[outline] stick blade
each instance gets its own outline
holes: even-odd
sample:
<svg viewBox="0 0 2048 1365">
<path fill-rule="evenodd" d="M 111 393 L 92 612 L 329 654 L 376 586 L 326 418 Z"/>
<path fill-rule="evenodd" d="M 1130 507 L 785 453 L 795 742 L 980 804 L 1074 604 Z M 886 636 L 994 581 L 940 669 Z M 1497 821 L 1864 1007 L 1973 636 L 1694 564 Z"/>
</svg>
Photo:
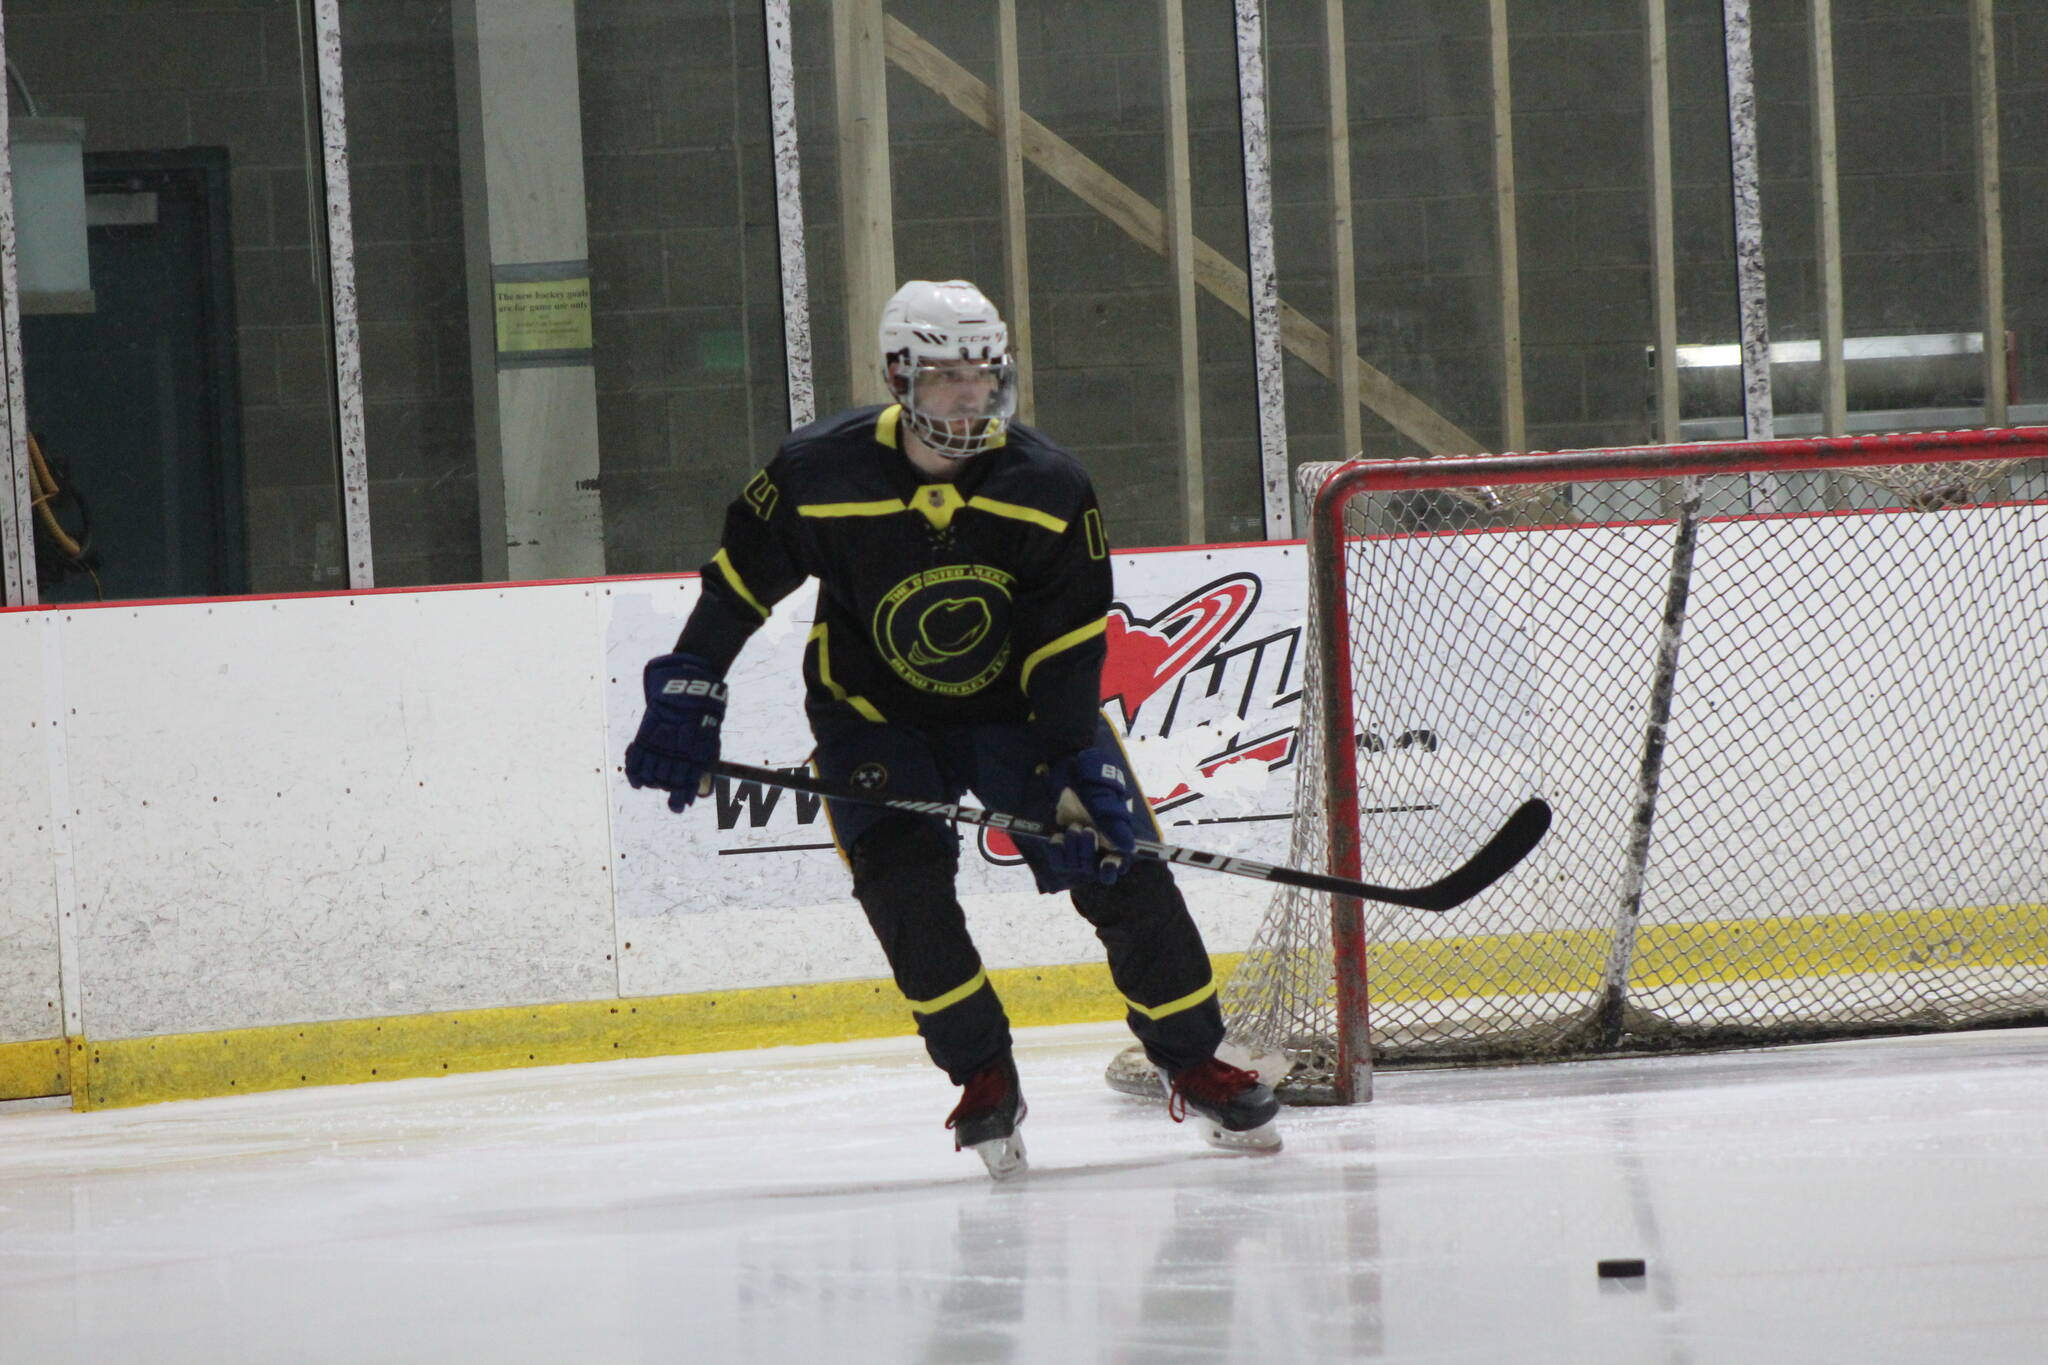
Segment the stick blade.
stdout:
<svg viewBox="0 0 2048 1365">
<path fill-rule="evenodd" d="M 1549 830 L 1552 820 L 1551 806 L 1540 798 L 1531 798 L 1515 810 L 1506 822 L 1469 861 L 1441 880 L 1413 891 L 1412 906 L 1442 913 L 1471 899 L 1512 870 L 1535 848 Z"/>
</svg>

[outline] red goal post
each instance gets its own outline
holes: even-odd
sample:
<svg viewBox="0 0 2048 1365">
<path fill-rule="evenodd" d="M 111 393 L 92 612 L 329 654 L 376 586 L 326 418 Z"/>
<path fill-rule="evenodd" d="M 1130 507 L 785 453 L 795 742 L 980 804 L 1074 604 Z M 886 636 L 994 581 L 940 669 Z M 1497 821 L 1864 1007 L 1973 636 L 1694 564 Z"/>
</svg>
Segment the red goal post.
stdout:
<svg viewBox="0 0 2048 1365">
<path fill-rule="evenodd" d="M 1310 467 L 1313 660 L 1304 696 L 1292 863 L 1356 879 L 1411 884 L 1458 863 L 1519 800 L 1543 795 L 1558 813 L 1552 834 L 1522 868 L 1470 903 L 1441 917 L 1299 892 L 1281 892 L 1224 995 L 1233 1041 L 1301 1103 L 1367 1099 L 1373 1060 L 1522 1060 L 1648 1047 L 1698 1047 L 1985 1023 L 2048 1012 L 2048 479 L 2048 427 L 1370 462 Z"/>
</svg>

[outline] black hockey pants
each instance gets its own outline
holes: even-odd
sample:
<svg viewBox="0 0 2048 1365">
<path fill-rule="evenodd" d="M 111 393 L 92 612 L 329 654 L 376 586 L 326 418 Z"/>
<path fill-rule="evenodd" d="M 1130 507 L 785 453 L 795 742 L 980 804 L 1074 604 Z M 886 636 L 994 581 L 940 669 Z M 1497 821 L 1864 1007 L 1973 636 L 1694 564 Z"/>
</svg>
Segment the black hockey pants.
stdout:
<svg viewBox="0 0 2048 1365">
<path fill-rule="evenodd" d="M 827 807 L 835 838 L 851 865 L 855 890 L 934 1062 L 958 1084 L 1009 1050 L 1010 1024 L 969 934 L 955 888 L 960 846 L 955 830 L 939 818 L 832 800 Z M 1210 1057 L 1224 1033 L 1207 951 L 1166 864 L 1137 859 L 1112 886 L 1089 882 L 1070 887 L 1072 900 L 1105 947 L 1113 981 L 1126 1004 L 1127 1023 L 1154 1062 L 1175 1071 Z M 909 799 L 957 802 L 969 791 L 988 808 L 1050 823 L 1051 799 L 1022 725 L 990 725 L 935 731 L 870 724 L 820 739 L 816 760 L 821 776 Z M 1043 892 L 1063 889 L 1032 840 L 1016 841 Z M 1140 834 L 1159 835 L 1141 796 L 1137 802 Z M 1101 721 L 1095 743 L 1113 748 L 1115 734 Z"/>
</svg>

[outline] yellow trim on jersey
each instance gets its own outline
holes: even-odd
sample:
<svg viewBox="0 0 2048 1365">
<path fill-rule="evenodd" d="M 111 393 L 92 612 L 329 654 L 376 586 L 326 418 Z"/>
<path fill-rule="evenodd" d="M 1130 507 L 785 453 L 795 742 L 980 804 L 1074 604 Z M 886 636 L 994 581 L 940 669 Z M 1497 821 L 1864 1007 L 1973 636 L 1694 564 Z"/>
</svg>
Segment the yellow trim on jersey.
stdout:
<svg viewBox="0 0 2048 1365">
<path fill-rule="evenodd" d="M 925 1001 L 907 1000 L 911 1011 L 918 1014 L 933 1014 L 964 1000 L 989 983 L 986 968 L 978 971 L 973 978 L 959 986 L 937 997 Z"/>
<path fill-rule="evenodd" d="M 886 499 L 848 502 L 800 504 L 796 510 L 800 516 L 810 518 L 830 518 L 887 516 L 910 511 L 923 515 L 936 529 L 945 530 L 962 507 L 1037 525 L 1055 534 L 1064 534 L 1068 526 L 1066 521 L 1034 508 L 978 495 L 965 500 L 952 483 L 933 483 L 922 486 L 907 500 Z"/>
<path fill-rule="evenodd" d="M 1023 521 L 1041 526 L 1055 534 L 1064 534 L 1068 526 L 1066 521 L 1034 508 L 982 496 L 976 496 L 967 500 L 966 506 L 995 515 Z"/>
<path fill-rule="evenodd" d="M 808 638 L 817 644 L 818 672 L 819 679 L 835 699 L 849 704 L 865 719 L 874 723 L 886 723 L 885 718 L 873 704 L 863 697 L 849 695 L 831 676 L 827 627 L 822 621 L 814 627 Z"/>
<path fill-rule="evenodd" d="M 886 499 L 873 501 L 812 504 L 800 504 L 797 509 L 799 516 L 819 518 L 882 516 L 900 513 L 908 510 L 901 500 Z"/>
<path fill-rule="evenodd" d="M 731 588 L 766 621 L 771 614 L 770 609 L 762 604 L 748 588 L 733 565 L 725 549 L 721 548 L 714 554 L 713 563 L 719 569 Z"/>
<path fill-rule="evenodd" d="M 920 487 L 909 502 L 910 508 L 920 513 L 939 531 L 947 530 L 956 512 L 963 506 L 972 506 L 973 502 L 963 501 L 958 489 L 949 483 L 935 483 Z"/>
<path fill-rule="evenodd" d="M 1217 985 L 1212 974 L 1211 980 L 1200 989 L 1176 1000 L 1154 1007 L 1148 1007 L 1126 998 L 1125 1002 L 1131 1010 L 1144 1017 L 1155 1021 L 1184 1011 L 1200 1005 L 1217 993 Z"/>
<path fill-rule="evenodd" d="M 1079 645 L 1091 638 L 1106 631 L 1106 616 L 1068 632 L 1038 649 L 1025 659 L 1019 682 L 1020 691 L 1027 690 L 1032 673 L 1040 663 L 1056 654 Z"/>
</svg>

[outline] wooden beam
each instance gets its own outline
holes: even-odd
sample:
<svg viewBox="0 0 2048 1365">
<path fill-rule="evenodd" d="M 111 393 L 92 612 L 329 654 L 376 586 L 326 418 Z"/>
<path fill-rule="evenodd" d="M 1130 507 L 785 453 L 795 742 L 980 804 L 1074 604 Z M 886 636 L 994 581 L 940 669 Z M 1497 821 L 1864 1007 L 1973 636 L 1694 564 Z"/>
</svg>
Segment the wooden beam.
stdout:
<svg viewBox="0 0 2048 1365">
<path fill-rule="evenodd" d="M 1645 52 L 1648 102 L 1653 319 L 1656 340 L 1654 382 L 1657 440 L 1673 445 L 1680 440 L 1681 413 L 1678 382 L 1675 265 L 1675 228 L 1666 0 L 1644 0 L 1646 28 Z"/>
<path fill-rule="evenodd" d="M 1177 424 L 1181 461 L 1181 500 L 1188 545 L 1207 542 L 1194 252 L 1185 47 L 1182 0 L 1159 0 L 1166 160 L 1164 230 L 1176 335 Z"/>
<path fill-rule="evenodd" d="M 855 404 L 883 403 L 888 397 L 876 348 L 881 310 L 897 287 L 893 257 L 893 220 L 887 116 L 883 0 L 838 0 L 832 7 L 838 126 L 838 163 L 846 305 L 845 328 L 851 398 Z"/>
<path fill-rule="evenodd" d="M 1332 287 L 1332 338 L 1340 406 L 1340 450 L 1343 458 L 1360 458 L 1364 450 L 1358 372 L 1358 318 L 1350 148 L 1347 63 L 1343 0 L 1324 0 L 1326 97 L 1327 101 Z"/>
<path fill-rule="evenodd" d="M 1027 114 L 1020 116 L 1026 159 L 1151 251 L 1165 254 L 1164 216 L 1160 208 Z M 886 21 L 888 58 L 983 129 L 995 128 L 994 96 L 989 87 L 893 17 Z M 1430 454 L 1469 453 L 1483 449 L 1475 438 L 1362 359 L 1356 366 L 1363 404 Z M 1195 282 L 1242 317 L 1251 316 L 1247 273 L 1198 238 L 1194 244 Z M 1282 301 L 1280 311 L 1282 346 L 1327 378 L 1335 373 L 1330 334 Z"/>
<path fill-rule="evenodd" d="M 1846 435 L 1846 391 L 1840 207 L 1831 0 L 1810 0 L 1810 64 L 1812 88 L 1816 227 L 1818 260 L 1822 388 L 1821 403 L 1823 435 Z"/>
<path fill-rule="evenodd" d="M 1026 210 L 1024 192 L 1016 0 L 997 0 L 997 134 L 1001 167 L 1002 246 L 1004 261 L 1004 313 L 1017 362 L 1018 416 L 1025 423 L 1034 421 L 1035 403 Z"/>
<path fill-rule="evenodd" d="M 2001 427 L 2009 424 L 2006 361 L 2006 335 L 1997 74 L 1993 0 L 1970 0 L 1973 100 L 1975 123 L 1980 272 L 1984 342 L 1983 347 L 1986 426 Z"/>
<path fill-rule="evenodd" d="M 1497 253 L 1503 377 L 1502 400 L 1503 441 L 1507 450 L 1520 451 L 1527 447 L 1526 432 L 1519 279 L 1518 222 L 1512 128 L 1513 103 L 1510 79 L 1509 40 L 1506 0 L 1490 0 L 1490 40 Z"/>
</svg>

